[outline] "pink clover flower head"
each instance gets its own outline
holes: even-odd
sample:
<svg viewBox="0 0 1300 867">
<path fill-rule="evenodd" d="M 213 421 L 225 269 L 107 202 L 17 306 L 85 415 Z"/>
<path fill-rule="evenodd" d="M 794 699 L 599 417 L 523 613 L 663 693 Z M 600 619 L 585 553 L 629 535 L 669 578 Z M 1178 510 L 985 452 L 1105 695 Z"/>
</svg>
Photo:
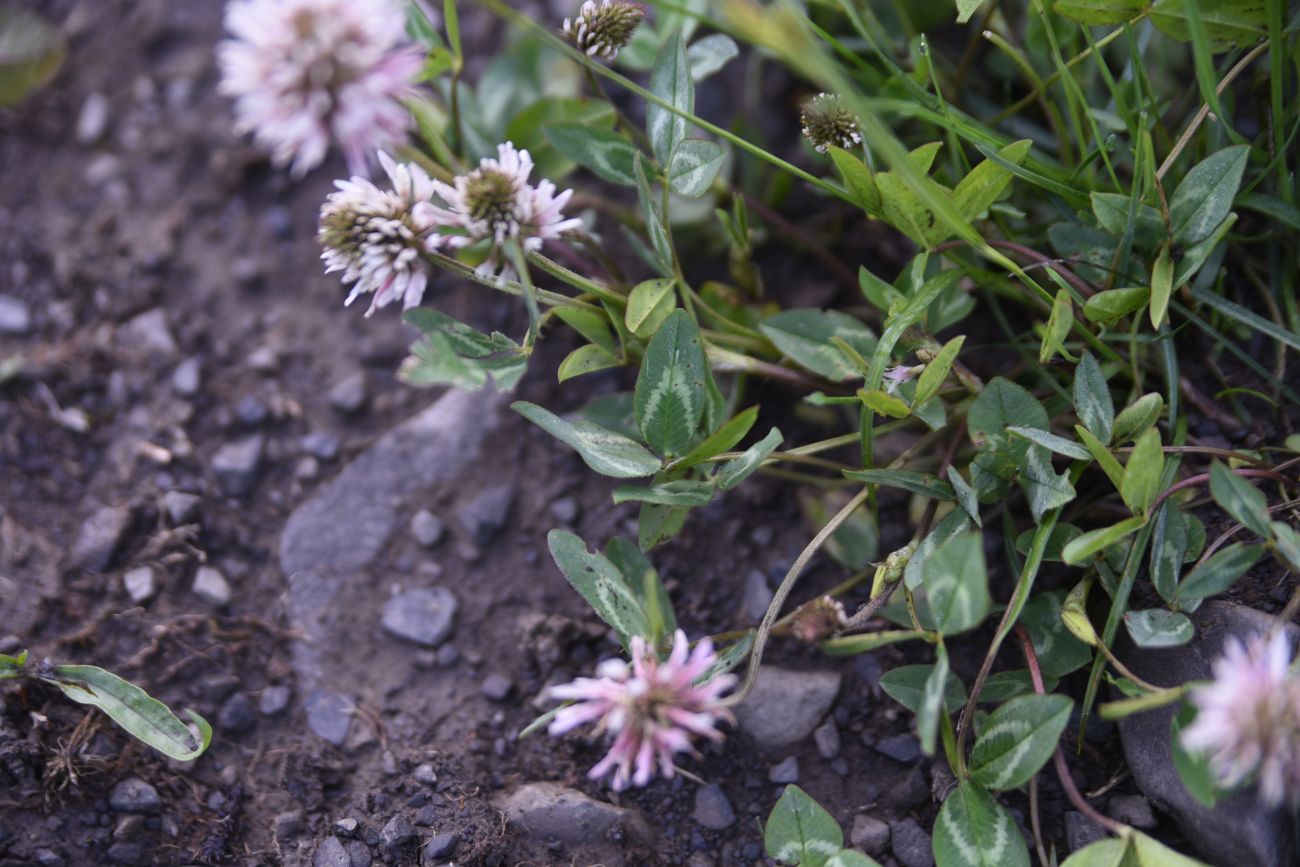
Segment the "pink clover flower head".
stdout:
<svg viewBox="0 0 1300 867">
<path fill-rule="evenodd" d="M 1214 680 L 1207 685 L 1194 688 L 1189 698 L 1199 711 L 1193 723 L 1182 731 L 1182 744 L 1187 750 L 1205 754 L 1218 785 L 1229 789 L 1255 776 L 1261 800 L 1273 807 L 1285 802 L 1300 806 L 1300 679 L 1289 673 L 1290 647 L 1285 633 L 1279 629 L 1270 636 L 1256 636 L 1246 645 L 1236 638 L 1228 638 L 1223 656 L 1213 664 Z"/>
<path fill-rule="evenodd" d="M 603 759 L 588 772 L 592 779 L 612 773 L 611 787 L 617 791 L 650 783 L 657 771 L 667 778 L 675 776 L 674 754 L 694 751 L 690 743 L 693 735 L 721 741 L 717 725 L 722 720 L 732 721 L 732 716 L 719 700 L 737 681 L 733 674 L 718 675 L 703 683 L 696 682 L 717 660 L 710 640 L 702 639 L 692 650 L 684 632 L 677 630 L 670 655 L 663 661 L 641 636 L 631 639 L 631 665 L 620 660 L 608 660 L 598 665 L 596 678 L 578 678 L 570 683 L 555 686 L 546 691 L 549 698 L 575 702 L 560 709 L 548 729 L 551 735 L 560 735 L 587 723 L 595 723 L 595 732 L 613 734 L 613 744 Z"/>
<path fill-rule="evenodd" d="M 456 249 L 487 240 L 491 245 L 488 260 L 477 269 L 484 276 L 503 275 L 505 264 L 501 247 L 508 239 L 518 239 L 526 252 L 540 250 L 545 241 L 558 239 L 564 232 L 581 226 L 581 219 L 565 219 L 562 210 L 572 195 L 572 189 L 557 194 L 554 183 L 544 179 L 534 186 L 528 182 L 534 165 L 528 150 L 517 150 L 510 141 L 499 145 L 497 158 L 483 158 L 476 169 L 456 177 L 450 185 L 437 180 L 433 182 L 435 191 L 446 207 L 435 208 L 435 218 L 440 225 L 458 230 L 462 233 L 445 235 L 446 246 Z"/>
<path fill-rule="evenodd" d="M 404 43 L 405 12 L 398 0 L 230 0 L 224 21 L 233 38 L 222 42 L 216 50 L 222 77 L 219 90 L 234 99 L 238 131 L 251 132 L 258 144 L 269 150 L 276 166 L 289 165 L 293 176 L 301 176 L 324 160 L 332 140 L 341 145 L 351 174 L 368 177 L 368 158 L 377 150 L 402 142 L 411 123 L 409 114 L 398 100 L 414 92 L 413 81 L 423 65 L 421 51 Z"/>
<path fill-rule="evenodd" d="M 342 270 L 342 282 L 353 286 L 345 304 L 350 304 L 362 294 L 373 294 L 366 316 L 398 299 L 407 309 L 420 303 L 428 281 L 420 260 L 422 252 L 440 247 L 443 239 L 433 231 L 433 182 L 418 165 L 397 163 L 389 155 L 381 151 L 377 156 L 393 187 L 385 191 L 361 176 L 335 182 L 337 190 L 328 197 L 321 212 L 318 238 L 324 249 L 322 255 L 328 273 Z"/>
</svg>

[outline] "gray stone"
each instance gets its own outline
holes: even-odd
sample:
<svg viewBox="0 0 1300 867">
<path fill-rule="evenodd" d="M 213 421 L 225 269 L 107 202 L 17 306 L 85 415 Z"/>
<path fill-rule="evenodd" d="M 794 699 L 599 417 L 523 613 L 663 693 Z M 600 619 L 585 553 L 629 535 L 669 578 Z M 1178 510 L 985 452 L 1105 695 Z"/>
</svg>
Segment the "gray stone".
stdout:
<svg viewBox="0 0 1300 867">
<path fill-rule="evenodd" d="M 853 846 L 861 849 L 866 853 L 874 857 L 883 854 L 889 844 L 891 835 L 890 826 L 885 822 L 865 814 L 856 814 L 850 832 L 850 841 Z"/>
<path fill-rule="evenodd" d="M 148 601 L 156 595 L 159 589 L 157 576 L 155 571 L 152 567 L 144 566 L 127 571 L 123 576 L 123 585 L 132 602 L 138 605 Z"/>
<path fill-rule="evenodd" d="M 821 757 L 828 760 L 833 759 L 839 754 L 841 747 L 841 741 L 838 728 L 834 720 L 828 719 L 825 723 L 817 728 L 813 734 L 815 744 Z"/>
<path fill-rule="evenodd" d="M 458 517 L 461 524 L 477 544 L 484 545 L 505 525 L 515 494 L 514 486 L 510 483 L 502 483 L 488 487 L 479 493 L 465 506 L 459 510 Z"/>
<path fill-rule="evenodd" d="M 253 350 L 244 360 L 250 368 L 261 373 L 267 374 L 277 372 L 280 363 L 278 354 L 275 349 L 269 346 L 261 346 Z"/>
<path fill-rule="evenodd" d="M 1139 795 L 1117 795 L 1111 799 L 1107 809 L 1110 817 L 1140 830 L 1151 830 L 1157 827 L 1157 823 L 1150 805 L 1145 798 Z"/>
<path fill-rule="evenodd" d="M 764 665 L 760 671 L 752 694 L 734 709 L 740 728 L 762 748 L 771 749 L 786 747 L 802 741 L 813 732 L 832 705 L 839 690 L 841 678 L 838 673 L 822 671 L 797 672 Z"/>
<path fill-rule="evenodd" d="M 920 744 L 917 738 L 908 734 L 900 734 L 872 742 L 864 732 L 864 742 L 878 752 L 896 761 L 906 764 L 918 762 L 922 756 Z"/>
<path fill-rule="evenodd" d="M 930 835 L 913 819 L 906 818 L 899 821 L 889 823 L 892 853 L 904 867 L 934 867 L 935 862 L 933 855 Z"/>
<path fill-rule="evenodd" d="M 219 709 L 217 720 L 219 727 L 226 732 L 238 734 L 250 731 L 256 726 L 257 718 L 253 702 L 247 693 L 239 692 L 231 696 Z"/>
<path fill-rule="evenodd" d="M 576 521 L 580 513 L 579 505 L 573 497 L 563 497 L 551 503 L 548 510 L 554 518 L 562 524 L 571 525 Z"/>
<path fill-rule="evenodd" d="M 228 495 L 238 497 L 249 493 L 255 484 L 263 453 L 265 442 L 263 435 L 255 434 L 221 446 L 212 457 L 211 467 L 224 492 Z M 335 532 L 335 535 L 342 537 L 349 534 Z"/>
<path fill-rule="evenodd" d="M 927 802 L 930 797 L 930 788 L 927 784 L 924 776 L 919 768 L 912 768 L 896 783 L 890 789 L 888 795 L 889 802 L 903 812 L 909 811 Z"/>
<path fill-rule="evenodd" d="M 166 312 L 163 308 L 157 307 L 135 316 L 120 327 L 118 333 L 119 344 L 133 352 L 146 354 L 169 360 L 178 356 L 179 350 L 170 329 Z"/>
<path fill-rule="evenodd" d="M 404 814 L 400 813 L 391 818 L 384 826 L 380 833 L 380 842 L 384 849 L 391 851 L 401 848 L 415 839 L 417 832 L 412 822 Z"/>
<path fill-rule="evenodd" d="M 110 863 L 129 865 L 129 867 L 136 867 L 144 863 L 144 852 L 141 844 L 134 842 L 117 842 L 110 846 L 107 852 L 107 858 Z"/>
<path fill-rule="evenodd" d="M 184 397 L 192 397 L 198 393 L 201 387 L 201 368 L 198 359 L 191 357 L 180 362 L 173 371 L 170 380 L 173 390 L 178 394 Z"/>
<path fill-rule="evenodd" d="M 340 381 L 329 390 L 328 399 L 331 406 L 342 413 L 349 414 L 356 413 L 364 407 L 367 397 L 367 387 L 365 374 L 361 371 L 357 371 Z"/>
<path fill-rule="evenodd" d="M 427 548 L 435 546 L 444 537 L 445 527 L 443 521 L 425 509 L 421 509 L 412 518 L 410 524 L 411 533 L 418 543 Z"/>
<path fill-rule="evenodd" d="M 494 800 L 494 805 L 505 814 L 507 821 L 532 838 L 545 841 L 553 838 L 563 843 L 579 845 L 620 835 L 643 844 L 650 844 L 653 838 L 648 824 L 640 814 L 632 809 L 618 807 L 593 799 L 582 793 L 550 781 L 526 784 Z"/>
<path fill-rule="evenodd" d="M 316 431 L 303 436 L 298 442 L 303 451 L 321 460 L 328 461 L 334 460 L 338 455 L 340 448 L 340 441 L 337 435 L 326 431 Z"/>
<path fill-rule="evenodd" d="M 355 836 L 360 824 L 356 818 L 352 817 L 346 817 L 336 821 L 333 826 L 335 835 L 347 838 L 351 838 Z"/>
<path fill-rule="evenodd" d="M 497 673 L 493 673 L 485 677 L 481 685 L 481 693 L 488 698 L 495 701 L 505 701 L 513 690 L 513 683 L 507 676 Z"/>
<path fill-rule="evenodd" d="M 774 594 L 767 582 L 766 577 L 762 571 L 757 569 L 752 569 L 745 580 L 740 602 L 740 608 L 744 621 L 748 623 L 756 623 L 762 619 L 772 601 Z"/>
<path fill-rule="evenodd" d="M 442 833 L 431 838 L 426 844 L 422 853 L 426 863 L 431 863 L 450 856 L 455 850 L 458 840 L 457 835 L 450 833 Z"/>
<path fill-rule="evenodd" d="M 698 788 L 695 793 L 693 817 L 698 824 L 710 830 L 722 830 L 732 825 L 736 820 L 734 809 L 720 785 L 715 784 Z"/>
<path fill-rule="evenodd" d="M 790 756 L 769 769 L 768 778 L 771 783 L 784 784 L 797 783 L 799 779 L 799 766 L 797 757 Z"/>
<path fill-rule="evenodd" d="M 176 491 L 168 491 L 163 496 L 162 504 L 170 522 L 173 526 L 194 523 L 199 516 L 202 504 L 202 498 L 193 494 Z"/>
<path fill-rule="evenodd" d="M 77 143 L 84 145 L 91 145 L 99 141 L 107 131 L 110 119 L 111 103 L 105 94 L 98 92 L 92 92 L 85 98 L 77 120 L 75 131 Z"/>
<path fill-rule="evenodd" d="M 129 840 L 135 838 L 143 828 L 145 824 L 145 816 L 138 814 L 128 814 L 120 817 L 115 825 L 112 836 L 116 840 Z"/>
<path fill-rule="evenodd" d="M 1128 765 L 1140 790 L 1154 806 L 1171 814 L 1187 839 L 1207 861 L 1243 867 L 1264 867 L 1294 863 L 1298 857 L 1295 815 L 1285 810 L 1269 810 L 1250 788 L 1220 799 L 1212 810 L 1203 806 L 1186 790 L 1172 762 L 1169 732 L 1175 705 L 1163 708 L 1127 717 L 1119 722 L 1121 741 Z M 1125 640 L 1119 646 L 1120 657 L 1136 675 L 1157 686 L 1174 687 L 1191 680 L 1211 679 L 1213 662 L 1222 654 L 1226 639 L 1233 635 L 1243 639 L 1271 628 L 1277 619 L 1260 611 L 1226 602 L 1212 601 L 1204 604 L 1194 613 L 1195 638 L 1179 648 L 1137 651 Z M 1300 632 L 1295 626 L 1286 627 L 1293 646 Z"/>
<path fill-rule="evenodd" d="M 111 790 L 109 800 L 110 805 L 114 811 L 125 813 L 150 813 L 159 810 L 162 806 L 160 797 L 153 786 L 137 777 L 130 777 L 119 782 Z"/>
<path fill-rule="evenodd" d="M 304 456 L 295 464 L 294 473 L 294 477 L 300 481 L 309 481 L 318 477 L 320 472 L 320 466 L 318 460 L 311 456 Z"/>
<path fill-rule="evenodd" d="M 457 601 L 450 591 L 442 587 L 409 589 L 390 598 L 384 604 L 381 623 L 384 629 L 391 635 L 408 640 L 427 647 L 436 647 L 450 635 L 458 605 Z"/>
<path fill-rule="evenodd" d="M 59 854 L 48 848 L 39 848 L 32 854 L 37 864 L 41 867 L 63 867 L 65 861 Z"/>
<path fill-rule="evenodd" d="M 1104 839 L 1108 836 L 1105 830 L 1083 814 L 1077 811 L 1067 811 L 1064 816 L 1068 852 L 1076 852 L 1095 842 Z"/>
<path fill-rule="evenodd" d="M 324 690 L 317 690 L 306 697 L 304 704 L 308 725 L 317 736 L 336 746 L 340 746 L 345 742 L 355 703 L 346 696 Z"/>
<path fill-rule="evenodd" d="M 312 862 L 313 867 L 350 867 L 351 863 L 350 857 L 339 838 L 331 836 L 325 838 L 320 842 Z"/>
<path fill-rule="evenodd" d="M 276 841 L 282 845 L 292 842 L 302 831 L 304 826 L 302 810 L 292 810 L 278 813 L 274 818 L 272 824 L 273 835 Z"/>
<path fill-rule="evenodd" d="M 232 591 L 228 582 L 220 570 L 209 566 L 200 566 L 196 571 L 192 587 L 193 593 L 210 604 L 219 607 L 227 605 L 231 599 Z"/>
<path fill-rule="evenodd" d="M 7 295 L 0 295 L 0 334 L 15 335 L 23 335 L 28 333 L 32 326 L 32 317 L 28 304 L 20 299 Z"/>
<path fill-rule="evenodd" d="M 84 522 L 73 545 L 71 557 L 74 566 L 99 573 L 109 567 L 124 535 L 129 527 L 132 515 L 128 508 L 117 506 L 99 508 Z"/>
<path fill-rule="evenodd" d="M 288 686 L 280 685 L 272 685 L 263 690 L 259 700 L 259 713 L 265 716 L 274 716 L 284 711 L 287 707 L 292 696 L 292 691 Z"/>
<path fill-rule="evenodd" d="M 269 414 L 267 407 L 256 395 L 246 394 L 236 403 L 235 414 L 241 424 L 250 427 L 256 427 L 265 422 Z"/>
<path fill-rule="evenodd" d="M 373 857 L 369 848 L 364 841 L 357 840 L 349 842 L 346 846 L 349 856 L 349 863 L 350 867 L 369 867 L 373 862 Z"/>
<path fill-rule="evenodd" d="M 433 785 L 437 783 L 437 775 L 432 765 L 428 763 L 424 763 L 417 766 L 413 772 L 413 778 L 418 782 L 425 785 Z"/>
<path fill-rule="evenodd" d="M 494 394 L 450 391 L 421 413 L 386 434 L 354 459 L 334 478 L 292 513 L 280 538 L 280 565 L 285 575 L 309 571 L 327 572 L 346 575 L 363 570 L 385 548 L 397 523 L 398 505 L 420 490 L 452 480 L 477 458 L 482 437 L 498 422 L 500 398 Z"/>
</svg>

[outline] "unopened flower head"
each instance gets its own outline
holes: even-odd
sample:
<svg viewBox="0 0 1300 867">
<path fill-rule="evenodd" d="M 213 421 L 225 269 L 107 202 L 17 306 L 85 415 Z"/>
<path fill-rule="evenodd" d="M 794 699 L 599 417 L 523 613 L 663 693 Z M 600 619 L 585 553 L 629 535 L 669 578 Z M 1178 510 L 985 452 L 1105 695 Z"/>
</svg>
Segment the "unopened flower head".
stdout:
<svg viewBox="0 0 1300 867">
<path fill-rule="evenodd" d="M 404 5 L 396 0 L 230 0 L 224 23 L 234 38 L 221 43 L 217 53 L 222 75 L 221 92 L 234 98 L 238 128 L 266 147 L 277 165 L 290 165 L 292 174 L 300 176 L 323 161 L 332 140 L 342 147 L 352 175 L 368 175 L 368 159 L 375 151 L 403 140 L 410 123 L 409 112 L 397 101 L 412 91 L 412 83 L 423 62 L 417 48 L 403 45 L 405 21 Z"/>
<path fill-rule="evenodd" d="M 805 102 L 802 108 L 801 118 L 802 132 L 817 152 L 824 153 L 830 145 L 847 150 L 862 142 L 861 130 L 856 115 L 844 105 L 839 97 L 831 94 L 821 93 Z"/>
<path fill-rule="evenodd" d="M 797 638 L 812 645 L 830 637 L 842 628 L 847 620 L 843 604 L 829 596 L 824 595 L 802 605 L 795 613 L 791 622 L 791 633 Z"/>
<path fill-rule="evenodd" d="M 596 732 L 613 734 L 614 740 L 609 752 L 588 774 L 593 779 L 613 772 L 612 787 L 621 791 L 629 785 L 644 786 L 659 772 L 665 777 L 675 776 L 674 754 L 692 751 L 691 737 L 695 735 L 715 740 L 723 738 L 716 725 L 732 717 L 720 703 L 720 696 L 736 682 L 731 674 L 718 675 L 703 683 L 696 683 L 717 659 L 710 641 L 703 638 L 692 651 L 683 631 L 677 630 L 671 654 L 663 662 L 641 636 L 631 639 L 631 665 L 619 660 L 606 660 L 597 667 L 598 678 L 579 678 L 570 683 L 549 688 L 547 694 L 551 698 L 576 702 L 559 710 L 548 731 L 557 736 L 587 723 L 596 723 Z"/>
<path fill-rule="evenodd" d="M 342 271 L 342 282 L 354 284 L 345 304 L 366 293 L 374 294 L 366 316 L 398 299 L 408 308 L 419 304 L 428 281 L 420 260 L 421 252 L 437 248 L 444 240 L 433 231 L 432 181 L 418 165 L 396 163 L 387 153 L 379 152 L 379 159 L 394 189 L 382 190 L 363 177 L 336 181 L 337 191 L 329 196 L 321 211 L 319 237 L 327 272 Z"/>
<path fill-rule="evenodd" d="M 631 0 L 586 0 L 575 17 L 564 19 L 562 30 L 565 36 L 588 55 L 614 61 L 619 50 L 627 45 L 646 14 L 645 5 Z"/>
<path fill-rule="evenodd" d="M 486 275 L 498 274 L 503 266 L 501 246 L 509 239 L 518 239 L 526 251 L 539 250 L 546 240 L 556 239 L 564 232 L 582 225 L 580 219 L 564 219 L 562 209 L 572 195 L 572 189 L 556 195 L 554 183 L 543 179 L 535 186 L 528 182 L 534 164 L 527 150 L 516 150 L 510 141 L 499 145 L 497 158 L 483 158 L 478 168 L 455 178 L 451 185 L 435 180 L 432 187 L 445 204 L 446 208 L 435 208 L 435 218 L 440 225 L 459 229 L 463 234 L 448 235 L 444 240 L 449 247 L 459 248 L 486 240 L 492 244 L 488 259 L 479 270 Z"/>
<path fill-rule="evenodd" d="M 1271 636 L 1257 636 L 1244 646 L 1237 638 L 1229 638 L 1224 654 L 1214 665 L 1214 682 L 1192 690 L 1190 699 L 1199 709 L 1193 724 L 1182 731 L 1182 743 L 1189 751 L 1205 753 L 1218 785 L 1230 789 L 1255 776 L 1261 798 L 1269 805 L 1277 806 L 1286 801 L 1300 806 L 1300 679 L 1289 673 L 1290 651 L 1288 638 L 1280 629 Z"/>
</svg>

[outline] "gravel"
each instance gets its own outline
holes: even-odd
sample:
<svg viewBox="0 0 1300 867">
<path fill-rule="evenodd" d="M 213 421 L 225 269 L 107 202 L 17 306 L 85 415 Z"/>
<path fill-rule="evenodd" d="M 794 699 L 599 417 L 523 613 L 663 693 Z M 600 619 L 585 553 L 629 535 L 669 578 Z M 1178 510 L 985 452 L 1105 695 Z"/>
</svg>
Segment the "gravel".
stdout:
<svg viewBox="0 0 1300 867">
<path fill-rule="evenodd" d="M 381 622 L 385 631 L 396 637 L 408 640 L 427 647 L 437 647 L 448 637 L 452 629 L 458 605 L 456 598 L 445 587 L 409 589 L 392 597 L 384 604 Z"/>
</svg>

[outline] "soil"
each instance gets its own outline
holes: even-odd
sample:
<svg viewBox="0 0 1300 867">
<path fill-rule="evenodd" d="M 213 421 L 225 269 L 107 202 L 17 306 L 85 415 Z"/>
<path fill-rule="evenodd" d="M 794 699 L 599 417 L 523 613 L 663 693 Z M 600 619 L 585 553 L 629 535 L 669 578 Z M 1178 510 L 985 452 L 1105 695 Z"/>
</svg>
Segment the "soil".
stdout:
<svg viewBox="0 0 1300 867">
<path fill-rule="evenodd" d="M 720 783 L 737 817 L 721 831 L 704 828 L 693 816 L 697 783 L 681 777 L 619 796 L 585 778 L 602 745 L 518 734 L 540 711 L 533 699 L 545 684 L 585 672 L 617 648 L 550 562 L 544 534 L 565 521 L 590 542 L 602 542 L 636 519 L 569 451 L 507 410 L 455 479 L 396 504 L 396 529 L 375 561 L 346 578 L 343 642 L 330 648 L 329 686 L 354 697 L 359 720 L 343 745 L 328 744 L 308 726 L 293 661 L 297 633 L 284 603 L 290 579 L 279 566 L 280 534 L 291 513 L 374 442 L 439 397 L 401 385 L 392 375 L 413 335 L 390 310 L 365 321 L 334 279 L 321 274 L 313 223 L 339 161 L 294 184 L 233 132 L 229 105 L 216 93 L 212 49 L 220 35 L 221 4 L 52 0 L 36 5 L 70 36 L 70 59 L 52 84 L 0 116 L 0 293 L 25 301 L 33 318 L 25 333 L 0 336 L 0 360 L 20 355 L 24 367 L 0 388 L 0 653 L 29 648 L 35 658 L 100 665 L 136 681 L 175 708 L 192 707 L 218 726 L 211 750 L 191 767 L 162 759 L 96 714 L 35 683 L 0 692 L 0 865 L 51 864 L 417 864 L 430 837 L 455 834 L 454 862 L 461 865 L 588 864 L 585 845 L 535 838 L 507 823 L 494 801 L 523 782 L 552 780 L 642 812 L 655 834 L 654 845 L 629 838 L 612 849 L 625 864 L 764 864 L 760 825 L 781 792 L 768 770 L 789 755 L 798 758 L 799 785 L 832 810 L 847 832 L 857 814 L 931 827 L 948 779 L 939 762 L 891 759 L 872 746 L 911 731 L 910 715 L 879 692 L 878 675 L 924 650 L 891 648 L 859 658 L 829 659 L 783 640 L 769 658 L 783 667 L 839 671 L 844 681 L 831 714 L 843 741 L 837 755 L 823 758 L 812 741 L 764 754 L 738 736 L 686 767 L 705 782 Z M 787 485 L 760 477 L 690 519 L 684 534 L 654 555 L 690 635 L 747 626 L 735 608 L 751 570 L 779 578 L 810 535 Z M 395 587 L 450 587 L 460 602 L 451 639 L 436 655 L 389 636 L 379 626 L 379 610 Z M 517 309 L 444 277 L 434 281 L 431 302 L 486 329 L 519 324 Z M 211 466 L 218 449 L 253 435 L 264 437 L 264 458 L 248 493 L 231 497 Z M 1112 729 L 1100 727 L 1079 772 L 1088 791 L 1122 778 L 1124 764 Z M 460 517 L 477 494 L 502 485 L 514 496 L 505 527 L 475 539 Z M 549 406 L 574 403 L 547 374 L 568 348 L 551 340 L 517 396 Z M 103 508 L 126 510 L 127 524 L 101 563 L 77 545 L 90 517 Z M 140 821 L 108 804 L 114 786 L 134 776 L 156 788 L 162 805 Z M 218 568 L 232 587 L 229 601 L 216 605 L 191 591 L 199 566 Z M 1065 852 L 1060 791 L 1047 779 L 1041 796 L 1047 837 Z M 126 571 L 153 567 L 162 586 L 155 598 L 135 605 L 123 587 Z M 446 538 L 422 548 L 406 525 L 419 508 L 445 521 Z M 200 496 L 199 516 L 178 525 L 165 514 L 164 494 L 178 491 Z M 819 557 L 798 594 L 802 599 L 843 579 L 842 568 Z M 331 389 L 358 374 L 364 379 L 363 405 L 345 411 Z M 983 645 L 974 637 L 955 648 L 954 665 L 969 682 Z M 102 99 L 108 112 L 101 134 L 77 136 L 78 121 Z M 256 709 L 270 687 L 294 689 L 288 708 L 269 716 Z M 910 532 L 901 519 L 882 530 L 882 552 L 905 543 Z M 303 437 L 337 437 L 338 456 L 316 456 Z M 389 846 L 394 816 L 413 823 L 412 839 Z M 628 386 L 625 375 L 591 378 L 598 391 Z M 177 383 L 179 367 L 198 365 L 198 388 Z M 322 862 L 332 836 L 346 860 Z M 905 514 L 906 502 L 886 496 L 886 513 Z M 364 529 L 345 524 L 324 531 L 347 537 Z M 826 294 L 820 283 L 790 291 Z M 1007 799 L 1024 817 L 1024 798 Z"/>
</svg>

